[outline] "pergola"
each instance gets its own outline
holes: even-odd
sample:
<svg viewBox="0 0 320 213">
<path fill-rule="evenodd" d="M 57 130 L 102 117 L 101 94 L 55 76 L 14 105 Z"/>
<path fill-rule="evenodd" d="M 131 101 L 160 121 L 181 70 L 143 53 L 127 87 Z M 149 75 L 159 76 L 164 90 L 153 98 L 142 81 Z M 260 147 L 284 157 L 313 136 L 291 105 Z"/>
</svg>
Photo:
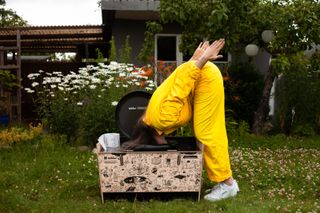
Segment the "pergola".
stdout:
<svg viewBox="0 0 320 213">
<path fill-rule="evenodd" d="M 84 58 L 89 58 L 89 47 L 92 46 L 96 47 L 103 46 L 108 46 L 108 39 L 104 30 L 105 29 L 103 25 L 85 25 L 81 26 L 37 26 L 15 27 L 8 27 L 0 28 L 0 70 L 9 70 L 16 74 L 19 85 L 21 81 L 21 53 L 29 55 L 43 53 L 41 54 L 60 52 L 73 52 L 82 54 Z M 14 99 L 16 101 L 11 101 L 12 98 L 9 97 L 8 105 L 10 113 L 10 119 L 21 123 L 21 89 L 19 88 Z M 12 59 L 8 59 L 8 53 L 12 53 Z M 14 106 L 15 110 L 11 110 Z M 5 93 L 1 92 L 2 96 Z"/>
<path fill-rule="evenodd" d="M 42 52 L 46 53 L 59 52 L 77 52 L 79 47 L 80 46 L 86 44 L 101 44 L 106 43 L 104 33 L 104 29 L 103 25 L 85 25 L 83 26 L 40 26 L 18 27 L 8 27 L 0 28 L 0 39 L 1 43 L 0 46 L 16 46 L 17 42 L 21 42 L 21 50 L 23 53 Z"/>
</svg>

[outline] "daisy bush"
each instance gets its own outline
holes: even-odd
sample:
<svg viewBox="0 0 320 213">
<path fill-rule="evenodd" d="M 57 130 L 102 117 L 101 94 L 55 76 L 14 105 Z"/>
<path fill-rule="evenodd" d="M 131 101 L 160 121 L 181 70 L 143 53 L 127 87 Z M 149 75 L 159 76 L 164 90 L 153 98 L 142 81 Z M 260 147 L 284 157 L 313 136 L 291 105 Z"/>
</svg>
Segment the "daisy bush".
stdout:
<svg viewBox="0 0 320 213">
<path fill-rule="evenodd" d="M 79 68 L 78 72 L 70 72 L 66 74 L 59 72 L 45 72 L 40 70 L 36 73 L 32 73 L 27 76 L 32 83 L 29 88 L 25 88 L 26 93 L 31 93 L 37 106 L 38 113 L 48 130 L 54 133 L 64 134 L 68 136 L 68 141 L 80 140 L 93 145 L 102 133 L 117 131 L 115 116 L 115 107 L 122 96 L 131 91 L 138 90 L 144 90 L 149 92 L 153 92 L 155 86 L 152 77 L 153 74 L 152 67 L 146 66 L 139 68 L 131 64 L 127 64 L 112 62 L 109 64 L 100 63 L 95 66 L 89 65 L 85 67 Z"/>
</svg>

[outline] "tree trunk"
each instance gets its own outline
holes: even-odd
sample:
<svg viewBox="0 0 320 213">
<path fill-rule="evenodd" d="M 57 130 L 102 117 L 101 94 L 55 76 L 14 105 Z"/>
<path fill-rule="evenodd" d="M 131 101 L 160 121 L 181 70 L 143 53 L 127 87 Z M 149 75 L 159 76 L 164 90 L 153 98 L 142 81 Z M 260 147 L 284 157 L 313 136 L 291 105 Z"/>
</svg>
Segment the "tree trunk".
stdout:
<svg viewBox="0 0 320 213">
<path fill-rule="evenodd" d="M 259 135 L 263 134 L 263 129 L 267 116 L 269 112 L 269 103 L 270 95 L 273 84 L 274 78 L 275 80 L 275 75 L 274 75 L 271 67 L 270 65 L 269 69 L 266 74 L 264 83 L 264 87 L 262 95 L 258 108 L 255 112 L 254 115 L 254 119 L 252 128 L 252 132 L 257 135 Z"/>
</svg>

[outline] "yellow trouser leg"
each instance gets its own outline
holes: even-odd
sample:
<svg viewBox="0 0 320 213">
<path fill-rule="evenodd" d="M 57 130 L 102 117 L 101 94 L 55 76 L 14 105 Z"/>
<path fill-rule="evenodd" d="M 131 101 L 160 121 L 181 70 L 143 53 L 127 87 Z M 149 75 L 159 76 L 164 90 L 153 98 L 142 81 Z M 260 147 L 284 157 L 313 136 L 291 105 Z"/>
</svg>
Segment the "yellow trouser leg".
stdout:
<svg viewBox="0 0 320 213">
<path fill-rule="evenodd" d="M 191 104 L 189 98 L 191 91 L 194 90 L 194 86 L 196 81 L 200 75 L 200 69 L 195 66 L 193 61 L 190 61 L 179 66 L 157 89 L 153 94 L 146 111 L 144 121 L 149 125 L 155 128 L 159 132 L 167 134 L 171 132 L 190 121 L 192 114 Z"/>
<path fill-rule="evenodd" d="M 194 91 L 194 129 L 197 139 L 204 144 L 204 159 L 208 176 L 211 181 L 220 182 L 232 176 L 228 151 L 228 141 L 226 132 L 225 121 L 224 98 L 224 92 L 222 76 L 218 68 L 213 63 L 208 63 L 201 71 L 200 77 L 198 79 Z"/>
</svg>

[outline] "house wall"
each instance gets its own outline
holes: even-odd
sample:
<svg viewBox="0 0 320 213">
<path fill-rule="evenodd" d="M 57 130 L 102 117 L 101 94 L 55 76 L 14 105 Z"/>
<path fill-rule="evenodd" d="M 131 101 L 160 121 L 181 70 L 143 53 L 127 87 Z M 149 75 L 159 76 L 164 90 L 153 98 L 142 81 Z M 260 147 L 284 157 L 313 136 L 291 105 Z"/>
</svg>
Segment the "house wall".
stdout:
<svg viewBox="0 0 320 213">
<path fill-rule="evenodd" d="M 254 61 L 255 65 L 260 72 L 261 74 L 265 75 L 269 68 L 269 67 L 271 56 L 268 52 L 263 49 L 260 49 L 257 55 L 254 57 Z"/>
<path fill-rule="evenodd" d="M 143 43 L 144 37 L 145 25 L 145 21 L 135 20 L 115 20 L 113 24 L 112 25 L 112 36 L 114 36 L 115 42 L 116 47 L 117 51 L 124 48 L 126 36 L 129 35 L 130 37 L 129 41 L 132 48 L 131 57 L 132 63 L 136 64 L 139 60 L 137 58 Z M 119 52 L 117 52 L 117 57 L 119 56 Z"/>
<path fill-rule="evenodd" d="M 113 24 L 111 25 L 112 29 L 112 35 L 113 35 L 115 39 L 116 49 L 118 50 L 124 48 L 126 36 L 129 35 L 130 37 L 129 41 L 132 48 L 131 56 L 132 62 L 133 63 L 137 65 L 141 65 L 143 63 L 138 60 L 138 56 L 141 49 L 143 45 L 144 39 L 144 33 L 146 29 L 146 21 L 142 20 L 129 20 L 117 19 L 119 20 L 114 20 Z M 176 26 L 178 25 L 172 24 L 169 24 L 165 25 L 162 32 L 160 33 L 176 34 L 181 32 L 180 28 Z"/>
</svg>

